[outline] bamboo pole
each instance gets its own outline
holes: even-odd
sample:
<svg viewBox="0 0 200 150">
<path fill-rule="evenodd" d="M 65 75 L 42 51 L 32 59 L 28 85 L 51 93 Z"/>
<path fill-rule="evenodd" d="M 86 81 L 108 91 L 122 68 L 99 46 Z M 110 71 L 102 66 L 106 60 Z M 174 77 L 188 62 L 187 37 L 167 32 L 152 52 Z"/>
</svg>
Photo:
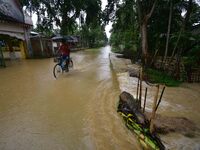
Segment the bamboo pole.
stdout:
<svg viewBox="0 0 200 150">
<path fill-rule="evenodd" d="M 136 100 L 138 100 L 139 90 L 139 82 L 140 84 L 139 80 L 140 81 L 139 77 L 140 79 L 140 74 L 139 72 L 138 80 L 137 87 Z"/>
<path fill-rule="evenodd" d="M 143 114 L 145 111 L 146 103 L 147 91 L 147 86 L 145 90 L 145 95 L 143 108 Z"/>
<path fill-rule="evenodd" d="M 158 102 L 155 110 L 156 112 L 158 108 L 162 99 L 162 97 L 164 93 L 166 87 L 164 86 L 161 94 Z"/>
<path fill-rule="evenodd" d="M 150 132 L 153 133 L 154 129 L 154 122 L 156 111 L 155 112 L 156 108 L 157 102 L 159 90 L 159 85 L 157 85 L 157 88 L 154 99 L 152 112 L 150 122 Z"/>
<path fill-rule="evenodd" d="M 141 66 L 140 73 L 140 87 L 139 100 L 139 106 L 141 109 L 141 105 L 142 91 L 142 77 L 143 73 L 142 75 L 143 71 L 142 67 Z"/>
</svg>

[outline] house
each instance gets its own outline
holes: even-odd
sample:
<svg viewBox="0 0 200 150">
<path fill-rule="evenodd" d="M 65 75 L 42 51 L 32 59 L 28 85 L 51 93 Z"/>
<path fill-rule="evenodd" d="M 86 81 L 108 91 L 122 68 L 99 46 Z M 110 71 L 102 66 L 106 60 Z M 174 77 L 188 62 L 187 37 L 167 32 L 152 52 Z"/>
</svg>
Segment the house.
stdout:
<svg viewBox="0 0 200 150">
<path fill-rule="evenodd" d="M 31 43 L 33 55 L 34 58 L 44 58 L 53 56 L 53 46 L 52 39 L 46 37 L 39 33 L 31 31 L 30 41 Z"/>
<path fill-rule="evenodd" d="M 4 58 L 12 59 L 17 58 L 28 58 L 32 56 L 32 49 L 30 43 L 30 31 L 33 25 L 31 18 L 27 13 L 23 12 L 22 7 L 20 4 L 19 0 L 0 0 L 0 44 L 1 42 L 0 49 L 0 58 L 1 62 Z"/>
</svg>

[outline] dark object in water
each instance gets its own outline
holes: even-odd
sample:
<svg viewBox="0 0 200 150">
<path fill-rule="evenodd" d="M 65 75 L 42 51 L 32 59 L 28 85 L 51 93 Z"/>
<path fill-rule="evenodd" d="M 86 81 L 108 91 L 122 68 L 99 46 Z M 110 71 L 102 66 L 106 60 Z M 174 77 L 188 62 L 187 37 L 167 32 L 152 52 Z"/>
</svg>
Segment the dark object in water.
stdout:
<svg viewBox="0 0 200 150">
<path fill-rule="evenodd" d="M 149 121 L 141 111 L 139 107 L 139 102 L 135 99 L 134 99 L 132 95 L 126 92 L 122 92 L 120 95 L 119 105 L 118 106 L 118 110 L 117 110 L 120 115 L 122 115 L 123 119 L 124 119 L 127 127 L 135 133 L 138 138 L 139 141 L 143 147 L 143 148 L 147 149 L 164 150 L 165 148 L 160 139 L 155 133 L 151 134 L 150 131 L 150 123 Z"/>
<path fill-rule="evenodd" d="M 145 125 L 149 125 L 149 123 L 147 119 L 146 119 L 144 114 L 140 111 L 139 106 L 139 105 L 138 101 L 135 100 L 132 95 L 126 92 L 122 92 L 120 95 L 120 99 L 118 107 L 118 112 L 122 112 L 132 114 L 134 115 L 132 116 L 136 122 L 137 123 L 141 124 L 145 126 Z"/>
</svg>

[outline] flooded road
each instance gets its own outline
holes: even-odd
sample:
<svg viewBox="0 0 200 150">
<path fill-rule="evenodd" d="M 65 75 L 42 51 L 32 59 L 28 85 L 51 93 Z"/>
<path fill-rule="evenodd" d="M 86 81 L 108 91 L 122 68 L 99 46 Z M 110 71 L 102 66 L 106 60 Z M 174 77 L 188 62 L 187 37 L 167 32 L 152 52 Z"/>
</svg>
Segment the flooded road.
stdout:
<svg viewBox="0 0 200 150">
<path fill-rule="evenodd" d="M 177 87 L 166 87 L 166 89 L 159 107 L 157 113 L 157 114 L 161 114 L 162 116 L 173 117 L 183 117 L 188 119 L 194 123 L 198 129 L 197 131 L 187 131 L 184 133 L 188 133 L 192 135 L 193 136 L 189 136 L 174 132 L 164 135 L 160 135 L 162 141 L 166 147 L 166 149 L 173 150 L 200 150 L 200 107 L 200 84 L 198 83 L 184 83 Z M 121 91 L 126 91 L 130 93 L 136 97 L 137 89 L 137 84 L 138 80 L 137 78 L 129 77 L 129 75 L 126 71 L 125 73 L 118 73 L 118 78 L 120 83 L 120 87 Z M 154 97 L 155 95 L 156 89 L 157 88 L 148 86 L 144 81 L 143 84 L 143 89 L 142 91 L 143 95 L 142 99 L 143 101 L 144 99 L 145 88 L 147 87 L 148 89 L 146 108 L 147 113 L 148 112 L 152 112 L 153 102 Z M 163 85 L 162 87 L 161 85 L 159 97 L 160 96 Z M 187 129 L 187 125 L 185 124 L 186 129 Z M 142 101 L 142 102 L 142 107 L 144 102 Z M 170 123 L 173 124 L 173 122 Z"/>
<path fill-rule="evenodd" d="M 110 50 L 110 46 L 95 50 L 89 50 L 72 53 L 72 58 L 74 62 L 74 69 L 68 73 L 63 75 L 56 80 L 53 76 L 52 71 L 54 64 L 52 59 L 30 60 L 22 60 L 18 62 L 11 62 L 6 69 L 0 69 L 0 150 L 114 150 L 129 150 L 133 149 L 136 150 L 140 148 L 134 136 L 125 126 L 120 116 L 116 113 L 116 109 L 118 100 L 118 96 L 120 92 L 115 74 L 112 71 L 108 57 Z"/>
</svg>

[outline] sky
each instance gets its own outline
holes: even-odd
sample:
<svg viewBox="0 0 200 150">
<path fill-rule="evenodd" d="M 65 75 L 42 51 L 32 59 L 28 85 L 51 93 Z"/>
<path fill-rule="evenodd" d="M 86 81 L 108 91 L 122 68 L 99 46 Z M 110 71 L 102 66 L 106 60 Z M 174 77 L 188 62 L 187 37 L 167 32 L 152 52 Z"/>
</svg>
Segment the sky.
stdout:
<svg viewBox="0 0 200 150">
<path fill-rule="evenodd" d="M 108 31 L 110 31 L 112 27 L 112 23 L 110 21 L 109 24 L 105 27 L 106 33 L 108 38 L 110 38 L 111 33 Z M 106 5 L 107 5 L 107 0 L 101 0 L 102 2 L 102 10 L 104 10 Z"/>
<path fill-rule="evenodd" d="M 109 23 L 105 28 L 108 39 L 109 38 L 111 33 L 108 31 L 110 31 L 112 27 L 112 23 Z M 33 25 L 36 26 L 37 20 L 37 15 L 35 14 L 32 15 Z M 107 0 L 101 0 L 102 2 L 102 10 L 106 8 L 105 7 L 107 4 Z"/>
</svg>

